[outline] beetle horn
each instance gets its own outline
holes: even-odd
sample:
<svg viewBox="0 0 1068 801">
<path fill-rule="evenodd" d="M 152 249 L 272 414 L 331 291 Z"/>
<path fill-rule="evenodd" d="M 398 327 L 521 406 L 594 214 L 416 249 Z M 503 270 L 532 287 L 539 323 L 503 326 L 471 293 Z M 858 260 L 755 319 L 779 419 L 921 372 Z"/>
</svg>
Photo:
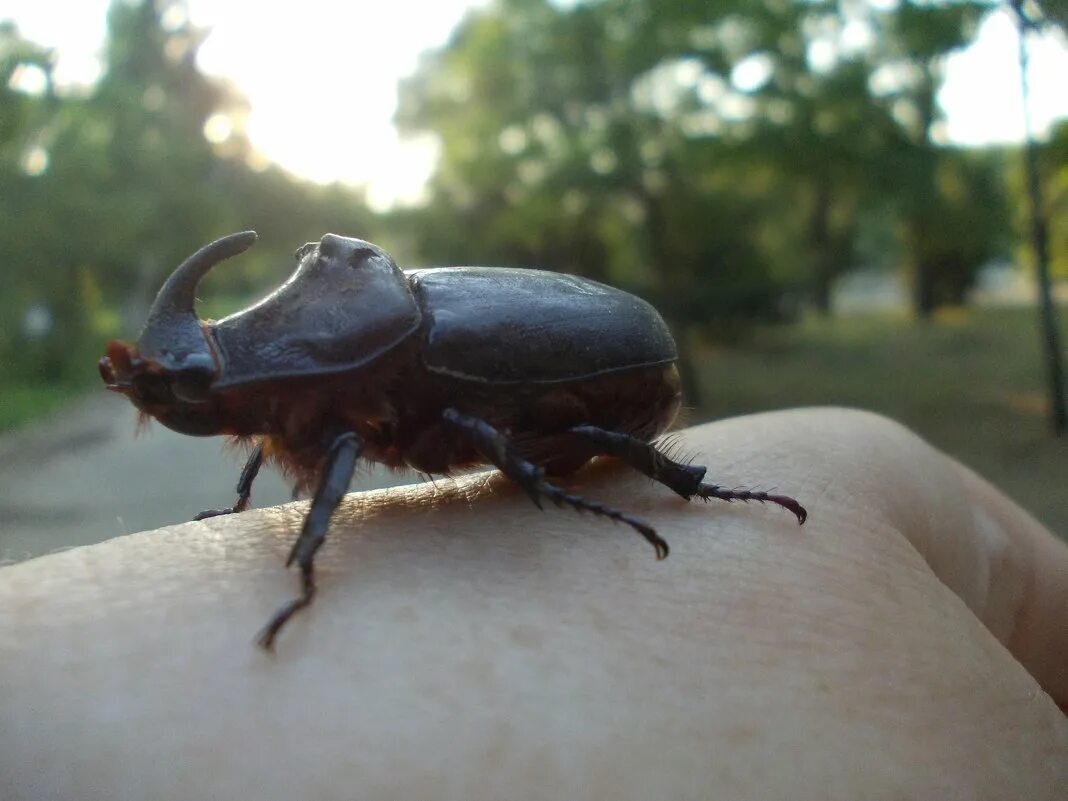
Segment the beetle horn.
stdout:
<svg viewBox="0 0 1068 801">
<path fill-rule="evenodd" d="M 219 262 L 247 250 L 258 239 L 255 231 L 245 231 L 220 238 L 198 250 L 181 264 L 171 275 L 160 290 L 150 311 L 146 328 L 164 319 L 194 313 L 195 290 L 202 277 Z"/>
<path fill-rule="evenodd" d="M 138 341 L 141 355 L 154 360 L 170 370 L 211 364 L 210 354 L 194 309 L 196 287 L 205 274 L 219 262 L 247 250 L 258 239 L 255 231 L 245 231 L 223 237 L 201 248 L 188 258 L 172 273 L 159 292 L 150 310 L 147 321 Z"/>
</svg>

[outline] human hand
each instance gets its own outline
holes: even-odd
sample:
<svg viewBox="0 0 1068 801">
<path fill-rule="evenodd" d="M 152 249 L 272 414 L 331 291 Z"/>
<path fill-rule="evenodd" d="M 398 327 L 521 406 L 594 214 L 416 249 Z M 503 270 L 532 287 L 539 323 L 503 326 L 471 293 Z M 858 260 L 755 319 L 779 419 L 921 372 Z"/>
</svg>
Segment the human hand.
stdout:
<svg viewBox="0 0 1068 801">
<path fill-rule="evenodd" d="M 0 570 L 0 796 L 6 799 L 323 798 L 657 798 L 1062 798 L 1068 783 L 1068 723 L 1054 702 L 1068 706 L 1068 548 L 986 483 L 897 425 L 871 414 L 818 408 L 740 418 L 687 430 L 681 439 L 717 483 L 772 486 L 803 501 L 811 516 L 803 529 L 780 508 L 685 502 L 664 488 L 617 465 L 596 465 L 569 485 L 586 496 L 642 515 L 672 544 L 672 556 L 662 563 L 630 529 L 555 508 L 541 512 L 497 474 L 351 496 L 341 505 L 317 564 L 320 592 L 314 606 L 292 621 L 269 656 L 250 642 L 272 610 L 296 591 L 298 576 L 281 568 L 307 504 L 253 511 L 116 539 Z"/>
</svg>

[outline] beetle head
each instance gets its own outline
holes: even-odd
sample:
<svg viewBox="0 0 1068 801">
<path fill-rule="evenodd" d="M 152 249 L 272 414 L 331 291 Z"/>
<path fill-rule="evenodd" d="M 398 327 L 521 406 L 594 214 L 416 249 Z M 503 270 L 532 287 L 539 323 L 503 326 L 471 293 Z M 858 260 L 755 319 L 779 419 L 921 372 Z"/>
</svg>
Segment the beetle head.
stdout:
<svg viewBox="0 0 1068 801">
<path fill-rule="evenodd" d="M 247 231 L 222 238 L 200 249 L 179 266 L 168 279 L 158 294 L 136 345 L 113 341 L 108 345 L 107 354 L 99 363 L 100 372 L 108 388 L 126 395 L 142 411 L 158 419 L 165 425 L 181 432 L 199 435 L 217 433 L 217 417 L 207 405 L 212 384 L 218 372 L 217 361 L 201 321 L 197 318 L 194 307 L 196 286 L 201 278 L 218 262 L 244 251 L 256 241 L 256 233 Z"/>
<path fill-rule="evenodd" d="M 227 236 L 204 247 L 175 270 L 158 295 L 136 345 L 111 342 L 99 366 L 108 388 L 126 395 L 143 412 L 182 434 L 209 435 L 226 431 L 225 395 L 236 388 L 357 370 L 408 338 L 420 326 L 421 312 L 404 275 L 387 253 L 369 242 L 330 234 L 297 250 L 298 269 L 281 287 L 253 306 L 214 323 L 198 320 L 193 307 L 197 282 L 218 262 L 246 250 L 256 239 L 252 231 Z"/>
</svg>

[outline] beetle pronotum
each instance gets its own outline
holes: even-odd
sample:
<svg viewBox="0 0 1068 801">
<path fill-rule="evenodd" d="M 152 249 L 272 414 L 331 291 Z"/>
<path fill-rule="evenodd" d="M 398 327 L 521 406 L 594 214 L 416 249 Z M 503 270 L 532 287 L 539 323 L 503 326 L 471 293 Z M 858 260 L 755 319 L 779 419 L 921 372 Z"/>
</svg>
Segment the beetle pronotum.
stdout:
<svg viewBox="0 0 1068 801">
<path fill-rule="evenodd" d="M 457 267 L 400 271 L 388 254 L 369 242 L 330 234 L 297 250 L 298 269 L 286 283 L 256 305 L 217 322 L 200 321 L 193 308 L 197 283 L 214 265 L 251 247 L 257 235 L 243 231 L 204 246 L 175 270 L 160 290 L 136 345 L 112 341 L 99 367 L 108 388 L 126 395 L 142 413 L 179 432 L 199 436 L 225 434 L 254 443 L 232 507 L 204 512 L 197 519 L 246 510 L 253 480 L 267 457 L 295 475 L 299 488 L 315 488 L 313 501 L 287 562 L 301 566 L 302 593 L 277 611 L 257 638 L 269 650 L 282 626 L 315 596 L 313 559 L 360 458 L 435 475 L 489 462 L 525 490 L 537 505 L 543 498 L 630 525 L 653 546 L 659 559 L 668 556 L 668 545 L 648 523 L 630 514 L 564 491 L 545 477 L 570 474 L 598 455 L 618 458 L 686 498 L 768 501 L 790 510 L 802 524 L 808 513 L 793 497 L 727 488 L 704 482 L 706 468 L 672 460 L 651 442 L 672 423 L 682 401 L 675 343 L 656 309 L 633 295 L 587 279 L 539 270 Z"/>
</svg>

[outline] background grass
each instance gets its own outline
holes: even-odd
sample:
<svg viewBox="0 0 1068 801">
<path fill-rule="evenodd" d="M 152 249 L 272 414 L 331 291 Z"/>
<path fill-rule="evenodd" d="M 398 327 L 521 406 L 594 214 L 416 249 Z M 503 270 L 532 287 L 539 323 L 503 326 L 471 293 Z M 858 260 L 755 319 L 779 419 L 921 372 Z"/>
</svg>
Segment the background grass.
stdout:
<svg viewBox="0 0 1068 801">
<path fill-rule="evenodd" d="M 990 480 L 1063 537 L 1068 537 L 1068 440 L 1049 436 L 1040 346 L 1032 309 L 984 309 L 943 315 L 923 325 L 899 315 L 807 321 L 799 327 L 761 330 L 739 349 L 708 349 L 699 354 L 699 377 L 704 403 L 695 418 L 715 418 L 793 406 L 838 404 L 872 410 L 897 419 Z"/>
<path fill-rule="evenodd" d="M 47 416 L 56 412 L 79 396 L 90 389 L 89 382 L 46 382 L 26 379 L 22 380 L 7 380 L 0 392 L 0 433 L 16 428 L 34 419 Z"/>
</svg>

